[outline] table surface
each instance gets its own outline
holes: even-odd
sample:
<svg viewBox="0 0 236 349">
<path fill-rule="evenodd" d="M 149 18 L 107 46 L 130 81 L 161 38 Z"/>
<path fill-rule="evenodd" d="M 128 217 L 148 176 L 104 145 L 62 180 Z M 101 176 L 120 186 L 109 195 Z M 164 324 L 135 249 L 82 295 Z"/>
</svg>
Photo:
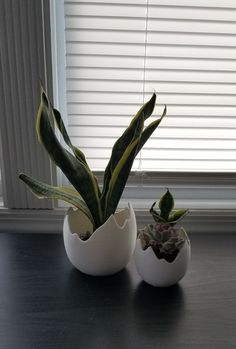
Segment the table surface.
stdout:
<svg viewBox="0 0 236 349">
<path fill-rule="evenodd" d="M 189 270 L 185 277 L 178 285 L 164 289 L 154 288 L 141 281 L 135 269 L 133 261 L 121 272 L 111 277 L 90 277 L 82 274 L 71 265 L 65 254 L 62 235 L 58 234 L 0 234 L 0 349 L 36 349 L 40 348 L 73 349 L 114 349 L 193 348 L 236 348 L 236 235 L 191 235 L 192 258 Z"/>
</svg>

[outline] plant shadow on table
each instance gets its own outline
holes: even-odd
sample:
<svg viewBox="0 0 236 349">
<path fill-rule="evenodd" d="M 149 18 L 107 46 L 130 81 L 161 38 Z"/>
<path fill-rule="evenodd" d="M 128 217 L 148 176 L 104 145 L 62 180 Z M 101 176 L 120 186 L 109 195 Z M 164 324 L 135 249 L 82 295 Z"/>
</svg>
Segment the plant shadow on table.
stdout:
<svg viewBox="0 0 236 349">
<path fill-rule="evenodd" d="M 159 338 L 168 338 L 168 336 L 177 333 L 180 325 L 184 315 L 185 301 L 185 296 L 182 287 L 178 284 L 170 287 L 160 288 L 151 286 L 144 282 L 141 282 L 137 288 L 134 297 L 134 308 L 135 322 L 138 332 L 142 332 L 143 336 L 153 336 Z"/>
</svg>

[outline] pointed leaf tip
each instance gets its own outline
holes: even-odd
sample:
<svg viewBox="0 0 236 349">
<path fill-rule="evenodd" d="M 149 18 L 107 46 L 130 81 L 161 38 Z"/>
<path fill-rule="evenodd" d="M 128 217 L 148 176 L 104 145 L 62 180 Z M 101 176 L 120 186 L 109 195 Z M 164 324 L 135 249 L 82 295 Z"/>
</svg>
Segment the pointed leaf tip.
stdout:
<svg viewBox="0 0 236 349">
<path fill-rule="evenodd" d="M 173 196 L 170 192 L 168 188 L 167 189 L 166 193 L 162 196 L 159 202 L 159 206 L 161 214 L 160 215 L 167 221 L 171 211 L 173 210 L 174 206 L 174 200 Z"/>
</svg>

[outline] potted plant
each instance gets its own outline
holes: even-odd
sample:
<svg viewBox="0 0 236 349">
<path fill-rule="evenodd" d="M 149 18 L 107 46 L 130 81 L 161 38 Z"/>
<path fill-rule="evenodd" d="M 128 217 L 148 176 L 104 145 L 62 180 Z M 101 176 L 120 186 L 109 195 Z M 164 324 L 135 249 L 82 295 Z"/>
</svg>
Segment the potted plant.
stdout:
<svg viewBox="0 0 236 349">
<path fill-rule="evenodd" d="M 117 207 L 128 178 L 135 157 L 156 128 L 157 128 L 166 113 L 166 107 L 161 117 L 144 127 L 145 120 L 149 118 L 154 109 L 156 101 L 156 94 L 154 93 L 149 101 L 142 106 L 120 138 L 115 143 L 112 150 L 111 157 L 105 170 L 102 189 L 98 184 L 97 179 L 89 167 L 83 152 L 72 144 L 60 114 L 51 104 L 43 88 L 41 94 L 41 100 L 37 116 L 37 130 L 38 138 L 47 151 L 51 159 L 62 171 L 74 188 L 57 187 L 49 185 L 23 174 L 19 176 L 29 187 L 34 194 L 40 198 L 60 199 L 69 202 L 77 209 L 69 208 L 64 220 L 63 231 L 65 248 L 69 259 L 76 268 L 85 273 L 93 275 L 106 275 L 115 273 L 125 267 L 134 251 L 136 239 L 136 224 L 135 215 L 131 205 L 117 213 Z M 62 136 L 68 148 L 64 148 L 57 138 L 52 123 L 53 119 Z"/>
<path fill-rule="evenodd" d="M 188 210 L 174 210 L 174 197 L 168 189 L 158 202 L 154 202 L 151 207 L 150 212 L 154 218 L 155 224 L 150 224 L 138 232 L 138 237 L 134 255 L 136 265 L 138 272 L 143 279 L 145 281 L 153 286 L 166 287 L 176 284 L 185 275 L 190 259 L 190 241 L 183 227 L 176 227 L 176 224 L 187 214 Z"/>
</svg>

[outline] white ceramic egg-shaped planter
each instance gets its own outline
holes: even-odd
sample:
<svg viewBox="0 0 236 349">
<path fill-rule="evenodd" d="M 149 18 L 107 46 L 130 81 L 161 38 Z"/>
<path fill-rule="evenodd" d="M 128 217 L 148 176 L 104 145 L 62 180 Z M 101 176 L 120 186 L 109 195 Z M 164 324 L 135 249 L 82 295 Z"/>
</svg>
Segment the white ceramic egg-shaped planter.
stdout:
<svg viewBox="0 0 236 349">
<path fill-rule="evenodd" d="M 186 239 L 184 245 L 183 245 L 174 261 L 170 263 L 163 259 L 158 259 L 151 247 L 149 247 L 145 250 L 142 249 L 141 242 L 138 238 L 137 241 L 134 256 L 136 267 L 139 274 L 145 282 L 153 286 L 162 287 L 166 287 L 171 286 L 175 284 L 183 278 L 187 270 L 188 266 L 190 260 L 191 250 L 189 239 Z"/>
<path fill-rule="evenodd" d="M 63 228 L 63 233 L 65 249 L 70 262 L 80 271 L 87 274 L 97 276 L 111 275 L 123 269 L 129 261 L 134 251 L 135 247 L 137 232 L 136 220 L 134 211 L 131 205 L 129 203 L 128 207 L 110 216 L 108 220 L 101 226 L 93 232 L 89 239 L 84 241 L 79 238 L 78 234 L 88 231 L 92 231 L 92 225 L 87 216 L 77 209 L 75 210 L 70 208 L 65 216 Z"/>
</svg>

